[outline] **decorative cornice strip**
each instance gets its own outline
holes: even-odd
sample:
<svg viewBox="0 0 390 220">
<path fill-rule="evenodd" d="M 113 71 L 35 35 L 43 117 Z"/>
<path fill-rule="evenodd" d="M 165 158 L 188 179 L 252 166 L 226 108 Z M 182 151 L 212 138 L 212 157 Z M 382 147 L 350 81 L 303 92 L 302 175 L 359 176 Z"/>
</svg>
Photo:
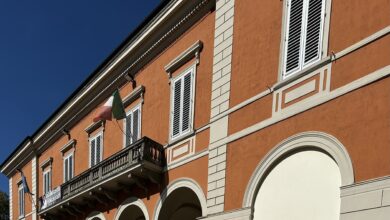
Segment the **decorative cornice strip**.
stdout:
<svg viewBox="0 0 390 220">
<path fill-rule="evenodd" d="M 197 41 L 191 46 L 183 52 L 177 57 L 171 61 L 168 65 L 165 66 L 165 71 L 170 74 L 174 72 L 176 70 L 181 66 L 187 62 L 194 57 L 196 57 L 197 61 L 197 64 L 199 64 L 199 54 L 203 47 L 203 42 L 201 41 Z"/>
<path fill-rule="evenodd" d="M 71 116 L 69 120 L 65 123 L 63 127 L 65 127 L 73 120 L 83 111 L 89 106 L 93 103 L 113 85 L 123 78 L 123 76 L 133 70 L 134 74 L 137 72 L 135 68 L 142 61 L 147 60 L 146 56 L 153 55 L 152 52 L 162 44 L 166 39 L 170 37 L 181 28 L 185 24 L 193 18 L 197 13 L 206 6 L 210 4 L 214 0 L 203 0 L 198 4 L 168 31 L 159 39 L 154 41 L 156 42 L 133 62 L 133 63 L 114 79 L 112 81 L 108 86 L 104 88 L 88 102 L 85 104 L 83 108 Z M 59 119 L 63 118 L 65 114 L 69 112 L 83 97 L 86 93 L 91 92 L 91 88 L 96 87 L 97 83 L 107 76 L 107 72 L 111 70 L 113 65 L 118 63 L 120 61 L 115 61 L 114 64 L 109 65 L 108 70 L 104 70 L 104 74 L 97 75 L 97 77 L 92 81 L 90 86 L 85 89 L 81 95 L 75 96 L 71 102 L 65 107 L 65 110 L 58 113 L 58 116 L 54 117 L 50 124 L 44 128 L 42 132 L 39 132 L 34 138 L 35 143 L 40 139 L 57 123 Z M 10 164 L 28 148 L 32 147 L 32 143 L 27 143 L 13 158 L 2 167 L 1 171 L 8 176 L 15 169 L 9 168 Z M 60 128 L 51 135 L 38 147 L 38 151 L 44 149 L 46 145 L 62 128 Z M 29 157 L 25 157 L 16 163 L 20 164 L 23 163 Z M 124 54 L 120 56 L 122 57 L 117 59 L 123 59 Z M 135 47 L 130 45 L 131 49 Z"/>
<path fill-rule="evenodd" d="M 40 166 L 42 170 L 46 168 L 47 166 L 51 166 L 53 159 L 54 158 L 50 157 L 49 158 L 40 164 Z"/>
<path fill-rule="evenodd" d="M 105 122 L 102 120 L 100 120 L 100 121 L 92 123 L 92 124 L 88 126 L 85 130 L 88 134 L 90 134 L 96 130 L 97 129 L 101 127 L 104 127 L 105 126 Z"/>
<path fill-rule="evenodd" d="M 145 87 L 142 85 L 134 89 L 129 95 L 124 98 L 122 102 L 123 102 L 123 106 L 126 107 L 132 103 L 133 102 L 140 97 L 141 97 L 142 101 L 141 101 L 143 104 L 143 95 L 145 91 Z"/>
<path fill-rule="evenodd" d="M 75 139 L 72 139 L 68 141 L 68 143 L 63 146 L 60 150 L 63 154 L 64 153 L 70 149 L 70 148 L 75 147 L 75 146 L 77 142 Z"/>
</svg>

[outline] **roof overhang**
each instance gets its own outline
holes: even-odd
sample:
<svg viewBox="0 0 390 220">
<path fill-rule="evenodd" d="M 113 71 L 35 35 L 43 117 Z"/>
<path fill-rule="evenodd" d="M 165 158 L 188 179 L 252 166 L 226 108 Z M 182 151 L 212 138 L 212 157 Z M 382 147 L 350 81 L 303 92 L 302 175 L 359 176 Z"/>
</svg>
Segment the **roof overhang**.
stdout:
<svg viewBox="0 0 390 220">
<path fill-rule="evenodd" d="M 147 19 L 142 26 L 137 28 L 121 46 L 89 77 L 52 115 L 31 137 L 28 141 L 24 140 L 6 160 L 1 164 L 0 171 L 9 177 L 33 156 L 38 155 L 50 146 L 55 140 L 61 136 L 64 129 L 69 130 L 79 120 L 93 109 L 107 97 L 113 90 L 126 82 L 125 75 L 128 74 L 135 75 L 147 64 L 186 31 L 196 22 L 215 7 L 215 0 L 170 0 L 162 2 L 157 11 L 153 12 Z"/>
</svg>

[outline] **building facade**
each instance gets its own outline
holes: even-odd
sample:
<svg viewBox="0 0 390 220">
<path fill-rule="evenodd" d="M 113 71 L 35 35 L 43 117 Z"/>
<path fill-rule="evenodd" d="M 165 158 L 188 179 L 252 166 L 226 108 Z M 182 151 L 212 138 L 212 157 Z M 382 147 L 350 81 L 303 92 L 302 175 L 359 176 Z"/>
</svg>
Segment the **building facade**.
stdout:
<svg viewBox="0 0 390 220">
<path fill-rule="evenodd" d="M 1 172 L 9 178 L 10 212 L 11 219 L 80 219 L 95 220 L 152 219 L 156 220 L 175 219 L 319 219 L 334 220 L 366 219 L 385 220 L 390 214 L 390 0 L 280 0 L 164 0 L 156 9 L 58 109 L 35 133 L 25 139 L 1 165 Z M 92 122 L 96 112 L 117 88 L 120 92 L 126 112 L 126 119 Z M 20 170 L 23 173 L 32 194 L 26 193 Z"/>
</svg>

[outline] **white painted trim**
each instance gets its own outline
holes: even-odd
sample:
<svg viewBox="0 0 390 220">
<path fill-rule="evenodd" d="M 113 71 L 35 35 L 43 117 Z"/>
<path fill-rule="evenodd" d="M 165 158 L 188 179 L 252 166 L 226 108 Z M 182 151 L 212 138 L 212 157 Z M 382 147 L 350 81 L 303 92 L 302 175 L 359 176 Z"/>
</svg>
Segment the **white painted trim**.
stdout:
<svg viewBox="0 0 390 220">
<path fill-rule="evenodd" d="M 93 220 L 95 218 L 99 218 L 101 220 L 106 220 L 106 219 L 103 213 L 96 211 L 94 211 L 90 213 L 86 218 L 86 220 Z"/>
<path fill-rule="evenodd" d="M 177 9 L 187 1 L 184 0 L 176 0 L 170 4 L 169 7 L 161 12 L 159 16 L 156 16 L 156 19 L 150 23 L 150 25 L 144 29 L 132 43 L 117 56 L 113 60 L 96 78 L 95 81 L 91 82 L 85 89 L 66 106 L 64 108 L 48 125 L 45 129 L 40 132 L 34 139 L 33 142 L 35 143 L 39 141 L 61 118 L 75 106 L 89 93 L 102 81 L 110 74 L 112 69 L 116 66 L 126 57 L 130 54 L 141 44 L 148 39 L 149 35 L 153 34 L 158 27 L 169 17 L 173 15 Z M 17 158 L 22 153 L 32 144 L 29 141 L 10 161 L 10 162 L 5 165 L 1 171 L 2 172 Z"/>
<path fill-rule="evenodd" d="M 381 31 L 376 32 L 373 34 L 354 44 L 350 46 L 335 54 L 335 57 L 332 58 L 332 61 L 339 59 L 342 57 L 351 53 L 371 43 L 374 41 L 378 40 L 378 39 L 387 35 L 390 33 L 390 25 L 385 28 L 380 30 Z"/>
<path fill-rule="evenodd" d="M 114 220 L 119 220 L 123 211 L 128 207 L 131 206 L 135 206 L 139 208 L 142 211 L 145 218 L 145 220 L 149 220 L 149 214 L 147 208 L 143 202 L 143 201 L 138 198 L 134 197 L 129 197 L 131 198 L 127 198 L 118 208 L 115 215 Z"/>
<path fill-rule="evenodd" d="M 382 177 L 359 182 L 344 186 L 341 187 L 341 197 L 349 196 L 361 193 L 365 193 L 365 192 L 378 190 L 386 188 L 390 188 L 390 176 L 384 176 L 386 177 Z"/>
<path fill-rule="evenodd" d="M 208 155 L 209 153 L 208 149 L 205 149 L 189 157 L 187 157 L 184 159 L 176 161 L 168 165 L 167 166 L 164 170 L 164 171 L 168 171 L 176 168 L 186 164 L 203 157 Z"/>
<path fill-rule="evenodd" d="M 195 64 L 199 64 L 199 54 L 203 47 L 203 45 L 202 41 L 199 40 L 196 42 L 178 56 L 172 60 L 169 64 L 165 66 L 165 70 L 170 76 L 171 78 L 171 74 L 186 63 L 187 62 L 194 57 L 197 59 Z"/>
<path fill-rule="evenodd" d="M 301 86 L 286 93 L 285 94 L 285 103 L 287 103 L 299 98 L 309 93 L 314 91 L 315 89 L 316 84 L 316 80 L 311 80 L 313 81 L 308 82 Z M 322 85 L 321 82 L 320 85 Z M 322 91 L 322 90 L 323 89 L 319 90 Z"/>
<path fill-rule="evenodd" d="M 277 162 L 286 155 L 294 151 L 316 148 L 329 154 L 339 166 L 343 186 L 354 183 L 354 174 L 352 161 L 345 147 L 334 137 L 328 134 L 314 131 L 304 132 L 290 137 L 280 143 L 270 151 L 267 154 L 261 161 L 255 170 L 246 188 L 242 207 L 253 207 L 254 202 L 256 195 L 261 183 L 269 172 Z"/>
<path fill-rule="evenodd" d="M 206 198 L 202 189 L 198 183 L 194 180 L 189 178 L 181 178 L 174 181 L 166 187 L 162 193 L 161 192 L 161 196 L 156 204 L 154 211 L 154 215 L 153 220 L 158 220 L 158 217 L 161 210 L 162 205 L 171 193 L 180 188 L 188 188 L 194 192 L 197 196 L 200 202 L 202 210 L 202 215 L 205 216 L 207 215 L 207 205 Z"/>
<path fill-rule="evenodd" d="M 248 208 L 243 208 L 230 211 L 224 212 L 219 213 L 210 215 L 206 217 L 199 218 L 199 219 L 206 220 L 252 220 L 252 211 L 250 207 Z"/>
<path fill-rule="evenodd" d="M 330 92 L 325 96 L 320 96 L 312 100 L 311 98 L 308 102 L 302 102 L 302 104 L 286 108 L 283 114 L 278 114 L 272 117 L 248 127 L 229 136 L 220 140 L 210 144 L 210 148 L 215 148 L 232 142 L 246 136 L 263 129 L 272 125 L 288 118 L 306 111 L 317 106 L 337 98 L 381 79 L 390 75 L 390 65 L 373 72 L 363 77 L 345 85 Z"/>
</svg>

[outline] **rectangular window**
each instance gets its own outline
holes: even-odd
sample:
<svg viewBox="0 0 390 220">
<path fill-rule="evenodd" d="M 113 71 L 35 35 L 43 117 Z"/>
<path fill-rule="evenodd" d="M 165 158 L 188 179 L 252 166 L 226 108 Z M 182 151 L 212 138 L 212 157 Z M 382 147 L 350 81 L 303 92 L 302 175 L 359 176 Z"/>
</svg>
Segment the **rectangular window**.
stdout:
<svg viewBox="0 0 390 220">
<path fill-rule="evenodd" d="M 130 145 L 140 138 L 141 136 L 141 114 L 140 105 L 139 105 L 128 112 L 127 113 L 125 123 L 125 145 L 126 147 Z"/>
<path fill-rule="evenodd" d="M 193 99 L 193 93 L 194 87 L 193 89 L 194 68 L 190 68 L 192 69 L 187 70 L 184 74 L 178 77 L 173 81 L 172 86 L 172 105 L 171 124 L 172 122 L 171 129 L 171 139 L 174 139 L 183 135 L 191 131 L 192 129 L 192 121 Z"/>
<path fill-rule="evenodd" d="M 90 149 L 90 167 L 91 167 L 97 164 L 102 161 L 103 140 L 103 133 L 101 132 L 89 139 Z"/>
<path fill-rule="evenodd" d="M 20 184 L 18 187 L 18 199 L 19 213 L 19 217 L 24 217 L 25 213 L 25 206 L 24 195 L 24 191 L 23 184 Z"/>
<path fill-rule="evenodd" d="M 290 76 L 307 66 L 321 59 L 321 54 L 323 33 L 325 0 L 287 0 L 288 13 L 287 20 L 287 24 L 285 50 L 284 67 L 283 78 Z"/>
<path fill-rule="evenodd" d="M 44 194 L 49 193 L 47 192 L 51 191 L 51 171 L 50 169 L 46 171 L 43 174 L 43 190 Z"/>
<path fill-rule="evenodd" d="M 74 163 L 73 154 L 70 154 L 64 158 L 64 182 L 66 182 L 73 178 L 74 170 Z"/>
</svg>

